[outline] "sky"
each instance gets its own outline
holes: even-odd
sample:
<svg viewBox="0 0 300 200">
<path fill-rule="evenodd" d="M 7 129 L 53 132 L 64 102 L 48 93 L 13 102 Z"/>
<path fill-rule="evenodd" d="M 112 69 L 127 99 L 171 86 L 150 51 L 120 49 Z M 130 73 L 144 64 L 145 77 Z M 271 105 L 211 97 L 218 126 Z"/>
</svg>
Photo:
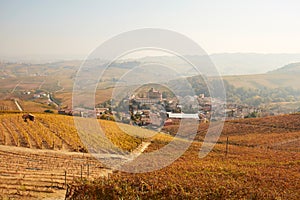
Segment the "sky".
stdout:
<svg viewBox="0 0 300 200">
<path fill-rule="evenodd" d="M 300 1 L 284 0 L 280 1 L 276 0 L 223 0 L 163 0 L 106 0 L 93 1 L 89 0 L 42 0 L 0 0 L 0 56 L 52 56 L 62 57 L 73 56 L 84 57 L 103 42 L 118 34 L 135 29 L 146 28 L 156 28 L 172 30 L 185 35 L 199 44 L 208 54 L 219 53 L 249 52 L 262 53 L 300 53 Z"/>
</svg>

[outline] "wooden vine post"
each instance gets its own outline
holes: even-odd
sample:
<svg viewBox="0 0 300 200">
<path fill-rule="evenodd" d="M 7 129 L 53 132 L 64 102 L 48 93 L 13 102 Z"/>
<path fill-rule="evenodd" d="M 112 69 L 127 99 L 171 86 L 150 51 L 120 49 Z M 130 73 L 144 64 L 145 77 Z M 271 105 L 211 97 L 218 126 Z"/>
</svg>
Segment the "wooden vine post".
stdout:
<svg viewBox="0 0 300 200">
<path fill-rule="evenodd" d="M 229 141 L 229 137 L 227 136 L 226 142 L 226 146 L 225 157 L 227 157 L 228 153 L 228 147 Z"/>
</svg>

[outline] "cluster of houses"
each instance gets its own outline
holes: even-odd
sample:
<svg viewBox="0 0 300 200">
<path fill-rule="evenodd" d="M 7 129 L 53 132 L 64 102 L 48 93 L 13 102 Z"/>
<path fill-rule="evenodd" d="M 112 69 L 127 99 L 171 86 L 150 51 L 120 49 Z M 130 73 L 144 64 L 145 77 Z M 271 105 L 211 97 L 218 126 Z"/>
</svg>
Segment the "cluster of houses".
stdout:
<svg viewBox="0 0 300 200">
<path fill-rule="evenodd" d="M 195 112 L 184 113 L 184 105 L 179 103 L 184 102 L 190 103 L 194 98 L 185 99 L 173 98 L 171 99 L 163 98 L 161 92 L 152 88 L 148 92 L 141 97 L 137 97 L 133 94 L 129 99 L 129 110 L 133 119 L 135 124 L 142 126 L 150 126 L 159 127 L 165 125 L 171 125 L 174 119 L 190 119 L 205 120 L 206 118 L 205 116 L 201 117 L 198 107 L 193 107 L 193 104 L 190 104 L 192 109 L 196 109 Z M 211 110 L 211 106 L 208 101 L 207 103 L 203 105 L 203 108 L 209 112 Z"/>
<path fill-rule="evenodd" d="M 44 92 L 30 91 L 24 91 L 23 94 L 26 95 L 30 96 L 35 99 L 40 98 L 47 98 L 49 97 L 49 93 Z"/>
<path fill-rule="evenodd" d="M 198 96 L 192 96 L 169 98 L 170 99 L 164 98 L 161 92 L 152 88 L 144 94 L 140 95 L 132 95 L 122 100 L 123 105 L 123 109 L 118 109 L 117 107 L 111 108 L 96 108 L 93 110 L 81 110 L 73 111 L 69 109 L 61 109 L 57 112 L 60 114 L 78 116 L 84 117 L 95 116 L 100 119 L 115 120 L 139 126 L 145 126 L 160 127 L 164 125 L 170 125 L 181 119 L 195 119 L 203 122 L 207 122 L 210 120 L 221 120 L 225 115 L 227 119 L 243 118 L 249 115 L 249 113 L 255 112 L 259 113 L 261 111 L 257 108 L 234 104 L 226 104 L 222 101 L 208 97 L 205 97 L 203 93 Z M 219 119 L 215 116 L 220 116 Z"/>
</svg>

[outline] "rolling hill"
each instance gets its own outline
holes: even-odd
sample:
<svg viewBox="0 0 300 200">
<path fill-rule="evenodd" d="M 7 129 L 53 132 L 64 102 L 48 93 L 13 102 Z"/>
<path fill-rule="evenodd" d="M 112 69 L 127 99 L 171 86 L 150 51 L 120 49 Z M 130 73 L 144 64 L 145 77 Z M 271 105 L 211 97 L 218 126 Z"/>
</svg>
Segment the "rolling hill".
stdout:
<svg viewBox="0 0 300 200">
<path fill-rule="evenodd" d="M 15 63 L 0 63 L 0 82 L 1 86 L 0 91 L 0 99 L 5 101 L 11 99 L 18 98 L 22 100 L 26 111 L 35 111 L 42 112 L 49 109 L 57 109 L 55 108 L 47 107 L 47 102 L 42 103 L 36 99 L 29 99 L 23 92 L 30 92 L 37 94 L 42 91 L 51 93 L 61 104 L 62 108 L 66 106 L 71 107 L 73 86 L 74 81 L 81 62 L 82 61 L 63 61 L 58 62 L 39 64 Z M 290 64 L 276 70 L 270 71 L 276 67 L 274 63 L 276 63 L 275 57 L 279 55 L 278 63 L 289 62 L 297 59 L 298 54 L 292 55 L 284 55 L 236 54 L 219 54 L 211 56 L 217 63 L 219 59 L 225 70 L 232 62 L 238 68 L 250 68 L 251 65 L 255 66 L 255 72 L 258 68 L 263 69 L 262 65 L 257 65 L 258 61 L 265 60 L 260 64 L 264 64 L 273 63 L 271 67 L 266 67 L 264 71 L 269 71 L 269 73 L 241 75 L 225 75 L 222 77 L 228 84 L 238 88 L 246 88 L 264 90 L 281 88 L 283 91 L 286 88 L 300 89 L 300 84 L 298 84 L 299 67 L 299 63 Z M 170 63 L 176 70 L 185 69 L 187 73 L 191 72 L 191 74 L 184 74 L 190 76 L 194 75 L 181 60 L 180 62 L 172 57 L 164 57 L 148 57 L 135 60 L 122 61 L 112 64 L 104 73 L 97 89 L 96 96 L 96 104 L 109 100 L 116 84 L 128 86 L 126 81 L 134 81 L 135 77 L 139 77 L 136 82 L 140 84 L 141 80 L 148 80 L 148 76 L 150 68 L 145 68 L 138 70 L 134 70 L 127 80 L 126 76 L 122 77 L 123 74 L 134 69 L 141 64 L 160 61 L 166 64 Z M 173 81 L 175 85 L 183 86 L 177 83 L 178 75 L 174 74 L 171 76 L 174 80 L 164 78 L 170 74 L 168 69 L 161 70 L 154 68 L 157 73 L 156 77 L 163 83 Z M 89 73 L 93 74 L 93 70 L 103 67 L 100 62 L 90 61 L 93 66 L 89 69 Z M 187 56 L 192 60 L 197 60 L 197 56 Z M 289 93 L 285 96 L 295 95 Z M 34 101 L 34 105 L 31 103 L 26 103 Z M 249 59 L 249 63 L 246 63 L 247 59 Z M 205 69 L 208 73 L 210 69 Z M 122 78 L 121 82 L 118 78 Z M 186 91 L 183 87 L 182 91 Z M 275 100 L 280 102 L 280 99 Z"/>
<path fill-rule="evenodd" d="M 34 199 L 38 197 L 55 196 L 62 199 L 64 195 L 63 190 L 67 187 L 66 182 L 72 186 L 68 190 L 68 194 L 75 198 L 98 199 L 120 197 L 128 199 L 135 197 L 155 199 L 169 197 L 192 198 L 196 197 L 211 198 L 246 198 L 255 197 L 259 199 L 266 197 L 271 198 L 296 199 L 300 197 L 298 184 L 291 184 L 296 183 L 299 178 L 300 162 L 299 152 L 300 130 L 299 122 L 300 114 L 261 118 L 226 121 L 221 137 L 212 152 L 204 159 L 198 159 L 198 153 L 209 124 L 201 123 L 195 140 L 187 152 L 171 165 L 158 171 L 140 174 L 131 174 L 115 172 L 107 178 L 98 178 L 103 176 L 107 177 L 107 173 L 113 173 L 110 169 L 104 168 L 102 164 L 87 153 L 83 154 L 78 152 L 83 145 L 75 130 L 73 118 L 69 116 L 35 113 L 35 121 L 26 123 L 21 118 L 22 113 L 14 112 L 1 112 L 0 117 L 0 158 L 8 160 L 0 164 L 0 194 L 5 197 Z M 143 141 L 140 137 L 147 135 L 147 130 L 123 124 L 118 124 L 108 121 L 98 121 L 106 131 L 107 135 L 114 144 L 124 149 L 131 151 L 139 146 Z M 151 143 L 145 153 L 155 151 L 167 145 L 173 138 L 167 135 L 160 134 L 151 138 Z M 177 130 L 178 126 L 174 125 L 165 127 L 165 131 L 171 132 Z M 226 148 L 227 138 L 229 138 L 227 151 Z M 189 127 L 183 127 L 188 131 Z"/>
<path fill-rule="evenodd" d="M 67 193 L 67 199 L 115 199 L 119 198 L 130 199 L 198 199 L 299 199 L 300 197 L 298 181 L 300 177 L 299 171 L 300 169 L 300 128 L 298 124 L 300 118 L 299 114 L 253 119 L 249 119 L 230 121 L 225 122 L 225 126 L 219 141 L 210 154 L 202 159 L 198 157 L 204 135 L 207 130 L 207 124 L 200 124 L 198 132 L 197 138 L 187 151 L 171 165 L 160 170 L 146 173 L 136 174 L 121 172 L 116 172 L 111 175 L 109 179 L 105 178 L 100 178 L 89 182 L 77 181 L 73 182 L 72 192 Z M 168 144 L 169 141 L 155 138 L 145 152 L 151 152 L 161 148 Z M 176 130 L 176 126 L 171 128 Z"/>
<path fill-rule="evenodd" d="M 296 89 L 300 89 L 300 85 L 298 79 L 298 78 L 300 71 L 300 63 L 291 63 L 277 69 L 268 72 L 263 74 L 245 75 L 235 75 L 223 76 L 224 81 L 225 80 L 229 82 L 228 83 L 236 87 L 255 88 L 281 88 L 290 87 Z"/>
<path fill-rule="evenodd" d="M 79 136 L 75 127 L 73 117 L 63 115 L 34 113 L 35 119 L 31 121 L 24 122 L 22 118 L 23 113 L 19 112 L 6 111 L 0 113 L 0 199 L 42 199 L 46 198 L 57 199 L 64 199 L 65 191 L 68 185 L 78 179 L 94 179 L 102 176 L 106 176 L 113 171 L 107 168 L 93 156 L 87 152 L 87 149 Z M 114 145 L 126 151 L 131 152 L 141 145 L 143 141 L 142 137 L 153 132 L 124 124 L 120 124 L 109 121 L 99 120 L 99 124 L 105 132 L 105 134 Z M 114 148 L 110 148 L 104 153 L 109 155 L 114 153 Z M 103 148 L 103 139 L 98 141 L 94 141 L 93 146 L 99 143 Z"/>
<path fill-rule="evenodd" d="M 300 72 L 300 63 L 298 62 L 296 63 L 292 63 L 284 66 L 275 70 L 269 72 L 267 73 L 274 74 L 299 74 Z"/>
</svg>

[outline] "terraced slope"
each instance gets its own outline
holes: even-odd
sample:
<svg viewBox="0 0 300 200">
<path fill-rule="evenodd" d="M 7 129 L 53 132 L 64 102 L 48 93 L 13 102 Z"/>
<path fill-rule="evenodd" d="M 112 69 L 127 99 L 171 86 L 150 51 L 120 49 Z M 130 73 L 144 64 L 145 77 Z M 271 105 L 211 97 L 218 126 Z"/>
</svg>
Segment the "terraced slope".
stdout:
<svg viewBox="0 0 300 200">
<path fill-rule="evenodd" d="M 51 114 L 44 114 L 34 113 L 35 120 L 24 122 L 22 118 L 23 113 L 13 112 L 0 113 L 0 200 L 5 199 L 42 199 L 46 198 L 57 199 L 64 199 L 67 187 L 67 185 L 77 179 L 92 179 L 103 176 L 106 176 L 112 171 L 103 165 L 90 154 L 86 153 L 86 149 L 80 138 L 74 125 L 73 117 Z M 141 145 L 143 140 L 141 137 L 149 132 L 146 130 L 123 124 L 119 124 L 109 121 L 103 121 L 99 120 L 100 125 L 105 131 L 106 136 L 118 147 L 128 151 L 132 151 Z M 105 156 L 114 152 L 105 152 Z"/>
<path fill-rule="evenodd" d="M 35 120 L 33 121 L 24 122 L 22 118 L 22 113 L 0 113 L 0 144 L 5 145 L 23 147 L 38 149 L 64 150 L 69 151 L 87 151 L 79 136 L 75 127 L 73 117 L 53 114 L 35 114 Z M 141 137 L 145 134 L 147 134 L 147 130 L 140 131 L 142 129 L 127 125 L 115 123 L 115 122 L 99 120 L 101 127 L 105 130 L 105 134 L 111 141 L 115 145 L 125 150 L 131 151 L 137 147 L 142 141 Z"/>
<path fill-rule="evenodd" d="M 141 174 L 127 173 L 121 172 L 112 174 L 109 179 L 104 179 L 100 178 L 94 181 L 88 182 L 83 182 L 79 181 L 73 186 L 74 192 L 67 195 L 69 199 L 181 199 L 292 199 L 296 200 L 300 199 L 300 133 L 299 128 L 300 114 L 296 115 L 288 115 L 256 119 L 249 119 L 226 122 L 221 136 L 214 148 L 205 158 L 199 158 L 199 151 L 202 145 L 202 141 L 204 133 L 207 128 L 207 124 L 200 124 L 198 133 L 196 140 L 184 154 L 170 165 L 160 170 Z M 162 140 L 162 138 L 154 138 L 145 153 L 159 150 L 168 144 L 168 140 Z M 167 130 L 171 131 L 176 129 L 176 125 Z M 227 138 L 229 139 L 228 145 Z"/>
<path fill-rule="evenodd" d="M 72 182 L 76 179 L 86 178 L 93 179 L 97 177 L 106 176 L 110 173 L 110 170 L 104 168 L 99 161 L 88 154 L 47 150 L 40 150 L 0 145 L 0 158 L 1 162 L 0 167 L 0 199 L 19 198 L 24 199 L 42 199 L 48 197 L 52 197 L 55 199 L 63 199 L 68 184 Z"/>
</svg>

